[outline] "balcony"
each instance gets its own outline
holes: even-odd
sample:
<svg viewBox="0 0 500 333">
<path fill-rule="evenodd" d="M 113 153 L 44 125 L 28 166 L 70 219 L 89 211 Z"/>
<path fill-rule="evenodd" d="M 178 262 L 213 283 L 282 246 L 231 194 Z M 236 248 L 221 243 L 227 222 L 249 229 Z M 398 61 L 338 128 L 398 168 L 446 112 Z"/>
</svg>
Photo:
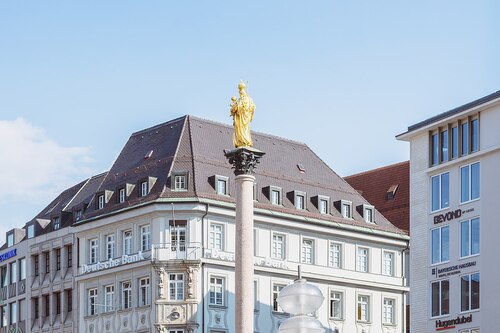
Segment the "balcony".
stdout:
<svg viewBox="0 0 500 333">
<path fill-rule="evenodd" d="M 175 243 L 152 244 L 152 253 L 151 260 L 154 262 L 164 262 L 170 260 L 200 260 L 202 257 L 202 243 L 194 243 L 179 242 Z"/>
</svg>

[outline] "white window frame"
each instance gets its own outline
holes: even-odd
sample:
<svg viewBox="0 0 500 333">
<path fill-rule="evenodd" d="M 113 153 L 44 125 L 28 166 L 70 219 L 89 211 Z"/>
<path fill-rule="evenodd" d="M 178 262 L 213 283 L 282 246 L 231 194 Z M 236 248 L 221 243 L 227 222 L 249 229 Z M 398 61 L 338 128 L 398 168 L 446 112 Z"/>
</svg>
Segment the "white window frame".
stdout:
<svg viewBox="0 0 500 333">
<path fill-rule="evenodd" d="M 352 202 L 347 200 L 341 200 L 340 203 L 340 208 L 342 217 L 348 219 L 353 219 Z"/>
<path fill-rule="evenodd" d="M 318 209 L 319 213 L 323 215 L 326 215 L 330 214 L 330 198 L 326 196 L 323 196 L 319 195 L 317 205 L 318 203 Z M 324 211 L 323 209 L 324 207 Z"/>
<path fill-rule="evenodd" d="M 274 232 L 272 232 L 271 239 L 271 258 L 280 260 L 284 260 L 286 257 L 286 245 L 287 243 L 286 234 L 282 233 Z M 276 239 L 275 240 L 275 236 L 277 238 L 281 237 L 282 239 L 281 241 Z"/>
<path fill-rule="evenodd" d="M 429 291 L 430 299 L 430 304 L 429 308 L 430 312 L 430 317 L 433 318 L 449 315 L 451 306 L 450 297 L 451 296 L 450 291 L 451 287 L 449 279 L 444 279 L 440 280 L 432 281 L 430 283 L 430 293 Z M 439 303 L 438 308 L 439 306 L 439 314 L 435 315 L 433 315 L 432 311 L 433 311 L 432 307 L 433 303 L 433 284 L 438 282 L 439 286 L 439 290 L 438 295 Z M 443 290 L 442 285 L 446 280 L 448 283 L 448 312 L 446 313 L 443 312 L 443 303 L 442 305 L 443 297 Z"/>
<path fill-rule="evenodd" d="M 147 179 L 146 181 L 142 181 L 140 184 L 141 197 L 144 197 L 148 195 L 149 191 L 149 185 Z"/>
<path fill-rule="evenodd" d="M 333 241 L 329 241 L 329 266 L 335 268 L 342 268 L 343 266 L 343 247 L 342 243 L 337 242 Z"/>
<path fill-rule="evenodd" d="M 168 274 L 169 284 L 169 295 L 168 297 L 169 301 L 184 301 L 185 297 L 185 281 L 184 274 L 182 273 L 175 273 L 173 272 Z"/>
<path fill-rule="evenodd" d="M 480 309 L 480 302 L 481 298 L 480 291 L 481 290 L 480 285 L 481 277 L 480 272 L 476 271 L 477 272 L 473 272 L 465 274 L 460 275 L 460 282 L 459 280 L 460 286 L 460 313 L 464 313 L 481 310 Z M 472 300 L 472 276 L 474 275 L 478 275 L 479 279 L 479 296 L 478 294 L 479 306 L 476 308 L 472 308 L 473 301 Z M 463 293 L 462 286 L 462 280 L 466 275 L 468 278 L 468 296 L 467 294 L 468 300 L 467 309 L 463 309 L 462 304 Z"/>
<path fill-rule="evenodd" d="M 55 230 L 59 230 L 61 226 L 61 218 L 58 216 L 53 219 L 53 229 Z"/>
<path fill-rule="evenodd" d="M 269 189 L 269 198 L 270 202 L 272 205 L 281 206 L 283 201 L 282 190 L 281 188 L 273 186 L 270 186 Z"/>
<path fill-rule="evenodd" d="M 375 211 L 374 206 L 370 205 L 363 204 L 363 219 L 368 223 L 375 223 Z M 366 214 L 369 212 L 370 212 L 370 214 Z"/>
<path fill-rule="evenodd" d="M 209 306 L 226 306 L 226 299 L 225 301 L 226 294 L 226 277 L 218 275 L 209 275 L 209 296 L 208 294 L 209 301 Z M 213 297 L 212 295 L 213 292 Z"/>
<path fill-rule="evenodd" d="M 105 295 L 104 300 L 104 312 L 110 312 L 114 311 L 114 304 L 115 290 L 115 286 L 113 285 L 106 285 L 104 288 Z"/>
<path fill-rule="evenodd" d="M 218 195 L 229 196 L 229 178 L 224 176 L 216 175 L 215 178 L 215 186 L 216 192 Z M 224 184 L 224 188 L 223 190 L 220 186 L 220 184 Z"/>
<path fill-rule="evenodd" d="M 274 282 L 272 283 L 271 296 L 271 307 L 273 312 L 283 313 L 284 311 L 283 310 L 277 301 L 277 299 L 281 290 L 287 286 L 287 284 L 278 282 Z"/>
<path fill-rule="evenodd" d="M 132 308 L 132 285 L 131 281 L 124 281 L 122 282 L 121 283 L 121 309 L 124 310 Z"/>
<path fill-rule="evenodd" d="M 209 236 L 209 247 L 210 249 L 214 249 L 222 251 L 224 251 L 225 246 L 224 245 L 225 239 L 224 235 L 225 231 L 225 225 L 221 223 L 212 223 L 211 221 L 210 225 Z"/>
<path fill-rule="evenodd" d="M 87 296 L 88 294 L 87 304 L 88 302 L 87 314 L 88 316 L 92 316 L 97 314 L 98 313 L 97 309 L 98 301 L 98 293 L 97 288 L 90 288 L 92 289 L 88 289 Z"/>
<path fill-rule="evenodd" d="M 116 254 L 115 238 L 115 234 L 108 234 L 110 235 L 106 235 L 106 260 L 112 259 L 115 258 Z"/>
<path fill-rule="evenodd" d="M 382 254 L 382 275 L 391 276 L 395 276 L 395 252 L 391 251 L 383 251 Z M 387 261 L 386 255 L 390 255 L 390 262 L 388 267 L 387 263 L 388 259 Z M 389 267 L 389 270 L 386 269 Z"/>
<path fill-rule="evenodd" d="M 332 290 L 329 290 L 329 302 L 328 307 L 329 305 L 328 313 L 329 319 L 334 320 L 343 320 L 344 318 L 344 293 L 345 292 L 334 289 L 330 289 Z M 340 314 L 339 315 L 335 315 L 335 304 L 339 304 L 338 308 L 340 312 Z"/>
<path fill-rule="evenodd" d="M 180 173 L 178 174 L 174 174 L 173 177 L 174 178 L 173 185 L 173 190 L 176 191 L 187 191 L 187 173 Z"/>
<path fill-rule="evenodd" d="M 100 194 L 99 196 L 98 194 L 98 209 L 103 209 L 105 205 L 105 198 L 104 194 Z"/>
<path fill-rule="evenodd" d="M 307 196 L 305 192 L 299 191 L 294 191 L 294 205 L 297 210 L 305 210 L 307 209 L 306 204 Z"/>
<path fill-rule="evenodd" d="M 98 262 L 99 260 L 99 253 L 98 238 L 94 238 L 89 240 L 89 258 L 88 262 L 91 264 L 94 264 Z"/>
<path fill-rule="evenodd" d="M 301 240 L 301 253 L 300 257 L 301 259 L 301 263 L 310 264 L 314 264 L 315 262 L 315 240 L 312 238 L 303 237 Z M 310 244 L 306 244 L 306 242 L 310 242 Z M 308 254 L 308 249 L 310 250 Z"/>
<path fill-rule="evenodd" d="M 139 307 L 150 306 L 151 304 L 151 293 L 150 278 L 148 277 L 144 277 L 139 279 Z"/>
<path fill-rule="evenodd" d="M 9 268 L 10 274 L 9 283 L 12 284 L 17 282 L 17 263 L 18 262 L 14 261 L 9 264 Z"/>
<path fill-rule="evenodd" d="M 450 227 L 449 225 L 446 225 L 431 229 L 430 240 L 431 241 L 430 248 L 430 264 L 432 265 L 436 265 L 449 262 L 450 258 Z M 439 243 L 438 245 L 439 257 L 438 261 L 434 262 L 433 261 L 433 234 L 434 230 L 438 230 L 439 228 Z M 444 255 L 443 246 L 443 241 L 442 243 L 443 235 L 443 229 L 446 229 L 447 227 L 448 233 L 448 243 L 447 254 L 448 258 L 444 260 L 443 259 L 443 253 Z"/>
<path fill-rule="evenodd" d="M 382 323 L 385 325 L 396 325 L 397 321 L 396 320 L 396 299 L 394 298 L 387 297 L 383 297 L 382 302 Z M 390 302 L 392 304 L 386 304 L 386 301 Z"/>
<path fill-rule="evenodd" d="M 21 258 L 20 260 L 19 275 L 20 281 L 25 280 L 26 278 L 26 258 Z"/>
<path fill-rule="evenodd" d="M 356 271 L 361 272 L 369 272 L 370 270 L 370 249 L 367 247 L 362 246 L 358 246 L 356 249 Z M 366 253 L 364 254 L 360 253 L 360 251 L 366 251 Z M 360 260 L 364 258 L 363 262 Z"/>
<path fill-rule="evenodd" d="M 368 323 L 371 322 L 371 295 L 361 293 L 356 295 L 356 321 L 359 322 L 364 322 Z M 363 317 L 363 305 L 366 305 L 366 310 L 365 308 L 366 313 L 365 317 Z M 361 299 L 365 297 L 365 300 Z"/>
<path fill-rule="evenodd" d="M 481 222 L 479 217 L 477 217 L 466 220 L 460 222 L 460 235 L 459 239 L 460 247 L 460 259 L 472 257 L 479 255 L 480 255 L 481 238 L 480 234 Z M 479 226 L 478 245 L 479 249 L 476 253 L 472 253 L 473 251 L 473 247 L 472 226 L 472 222 L 477 220 Z M 462 226 L 465 222 L 469 225 L 467 226 L 468 232 L 468 244 L 467 253 L 466 255 L 462 255 L 463 245 L 464 247 L 462 233 L 463 229 Z"/>
<path fill-rule="evenodd" d="M 123 238 L 122 245 L 122 254 L 127 255 L 129 255 L 133 253 L 133 236 L 132 229 L 127 229 L 129 230 L 124 230 L 122 233 Z"/>
<path fill-rule="evenodd" d="M 34 237 L 35 235 L 35 228 L 34 224 L 30 224 L 27 228 L 27 238 L 30 239 Z"/>
<path fill-rule="evenodd" d="M 124 203 L 126 200 L 126 189 L 124 188 L 120 188 L 119 191 L 119 203 Z"/>
<path fill-rule="evenodd" d="M 432 213 L 437 212 L 444 209 L 449 208 L 450 204 L 450 195 L 451 197 L 450 188 L 450 172 L 447 171 L 430 177 L 430 209 Z M 448 187 L 447 191 L 448 193 L 448 202 L 446 205 L 443 201 L 443 182 L 442 180 L 444 175 L 448 175 Z M 434 179 L 437 178 L 438 180 L 438 207 L 436 208 L 433 207 L 434 196 L 433 185 L 433 179 Z"/>
<path fill-rule="evenodd" d="M 481 172 L 481 166 L 479 161 L 477 161 L 460 167 L 459 173 L 460 183 L 460 203 L 462 204 L 472 202 L 480 199 L 481 195 L 480 194 Z M 474 198 L 472 197 L 473 193 L 472 188 L 473 183 L 472 182 L 472 166 L 474 165 L 478 165 L 479 174 L 478 177 L 478 184 L 475 185 L 478 187 L 478 196 Z M 462 178 L 462 170 L 465 170 L 463 169 L 468 169 L 468 175 L 467 179 L 468 185 L 467 183 L 468 188 L 467 195 L 467 199 L 463 201 L 462 183 L 463 179 Z"/>
<path fill-rule="evenodd" d="M 141 235 L 141 250 L 143 251 L 147 251 L 151 250 L 151 226 L 148 224 L 140 227 Z"/>
<path fill-rule="evenodd" d="M 7 247 L 10 247 L 14 245 L 14 235 L 15 234 L 11 233 L 7 235 Z"/>
</svg>

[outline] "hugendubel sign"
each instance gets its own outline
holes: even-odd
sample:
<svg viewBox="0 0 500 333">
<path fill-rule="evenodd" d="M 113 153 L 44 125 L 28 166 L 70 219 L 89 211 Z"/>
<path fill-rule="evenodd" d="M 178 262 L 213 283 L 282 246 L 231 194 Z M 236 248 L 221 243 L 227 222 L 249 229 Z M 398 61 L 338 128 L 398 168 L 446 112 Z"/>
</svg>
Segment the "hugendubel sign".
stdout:
<svg viewBox="0 0 500 333">
<path fill-rule="evenodd" d="M 456 325 L 458 325 L 472 322 L 472 314 L 468 315 L 470 316 L 459 316 L 455 319 L 447 320 L 437 320 L 436 323 L 436 331 L 440 331 L 445 330 L 452 329 L 456 327 Z"/>
</svg>

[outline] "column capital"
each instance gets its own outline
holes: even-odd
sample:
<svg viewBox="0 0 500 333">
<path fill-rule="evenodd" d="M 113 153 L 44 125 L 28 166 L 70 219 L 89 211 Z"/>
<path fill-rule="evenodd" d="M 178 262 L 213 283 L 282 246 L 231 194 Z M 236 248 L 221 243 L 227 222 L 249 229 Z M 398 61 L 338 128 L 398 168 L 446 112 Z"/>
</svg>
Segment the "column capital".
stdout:
<svg viewBox="0 0 500 333">
<path fill-rule="evenodd" d="M 250 147 L 239 147 L 239 148 L 232 150 L 224 152 L 226 157 L 232 165 L 232 167 L 236 176 L 241 175 L 253 175 L 256 165 L 260 163 L 260 159 L 265 153 L 257 149 Z"/>
</svg>

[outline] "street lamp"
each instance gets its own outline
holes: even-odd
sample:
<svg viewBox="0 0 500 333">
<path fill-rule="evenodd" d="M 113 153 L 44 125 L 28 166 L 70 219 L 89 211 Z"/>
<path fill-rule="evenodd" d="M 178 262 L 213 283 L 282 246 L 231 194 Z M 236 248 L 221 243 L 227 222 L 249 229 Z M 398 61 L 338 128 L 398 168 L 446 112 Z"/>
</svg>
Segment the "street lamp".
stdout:
<svg viewBox="0 0 500 333">
<path fill-rule="evenodd" d="M 324 333 L 324 329 L 320 321 L 310 315 L 320 308 L 324 298 L 319 288 L 309 283 L 301 277 L 300 266 L 298 267 L 298 279 L 292 284 L 282 289 L 277 300 L 279 304 L 284 311 L 293 315 L 293 316 L 285 320 L 280 326 L 278 332 L 281 333 Z"/>
</svg>

